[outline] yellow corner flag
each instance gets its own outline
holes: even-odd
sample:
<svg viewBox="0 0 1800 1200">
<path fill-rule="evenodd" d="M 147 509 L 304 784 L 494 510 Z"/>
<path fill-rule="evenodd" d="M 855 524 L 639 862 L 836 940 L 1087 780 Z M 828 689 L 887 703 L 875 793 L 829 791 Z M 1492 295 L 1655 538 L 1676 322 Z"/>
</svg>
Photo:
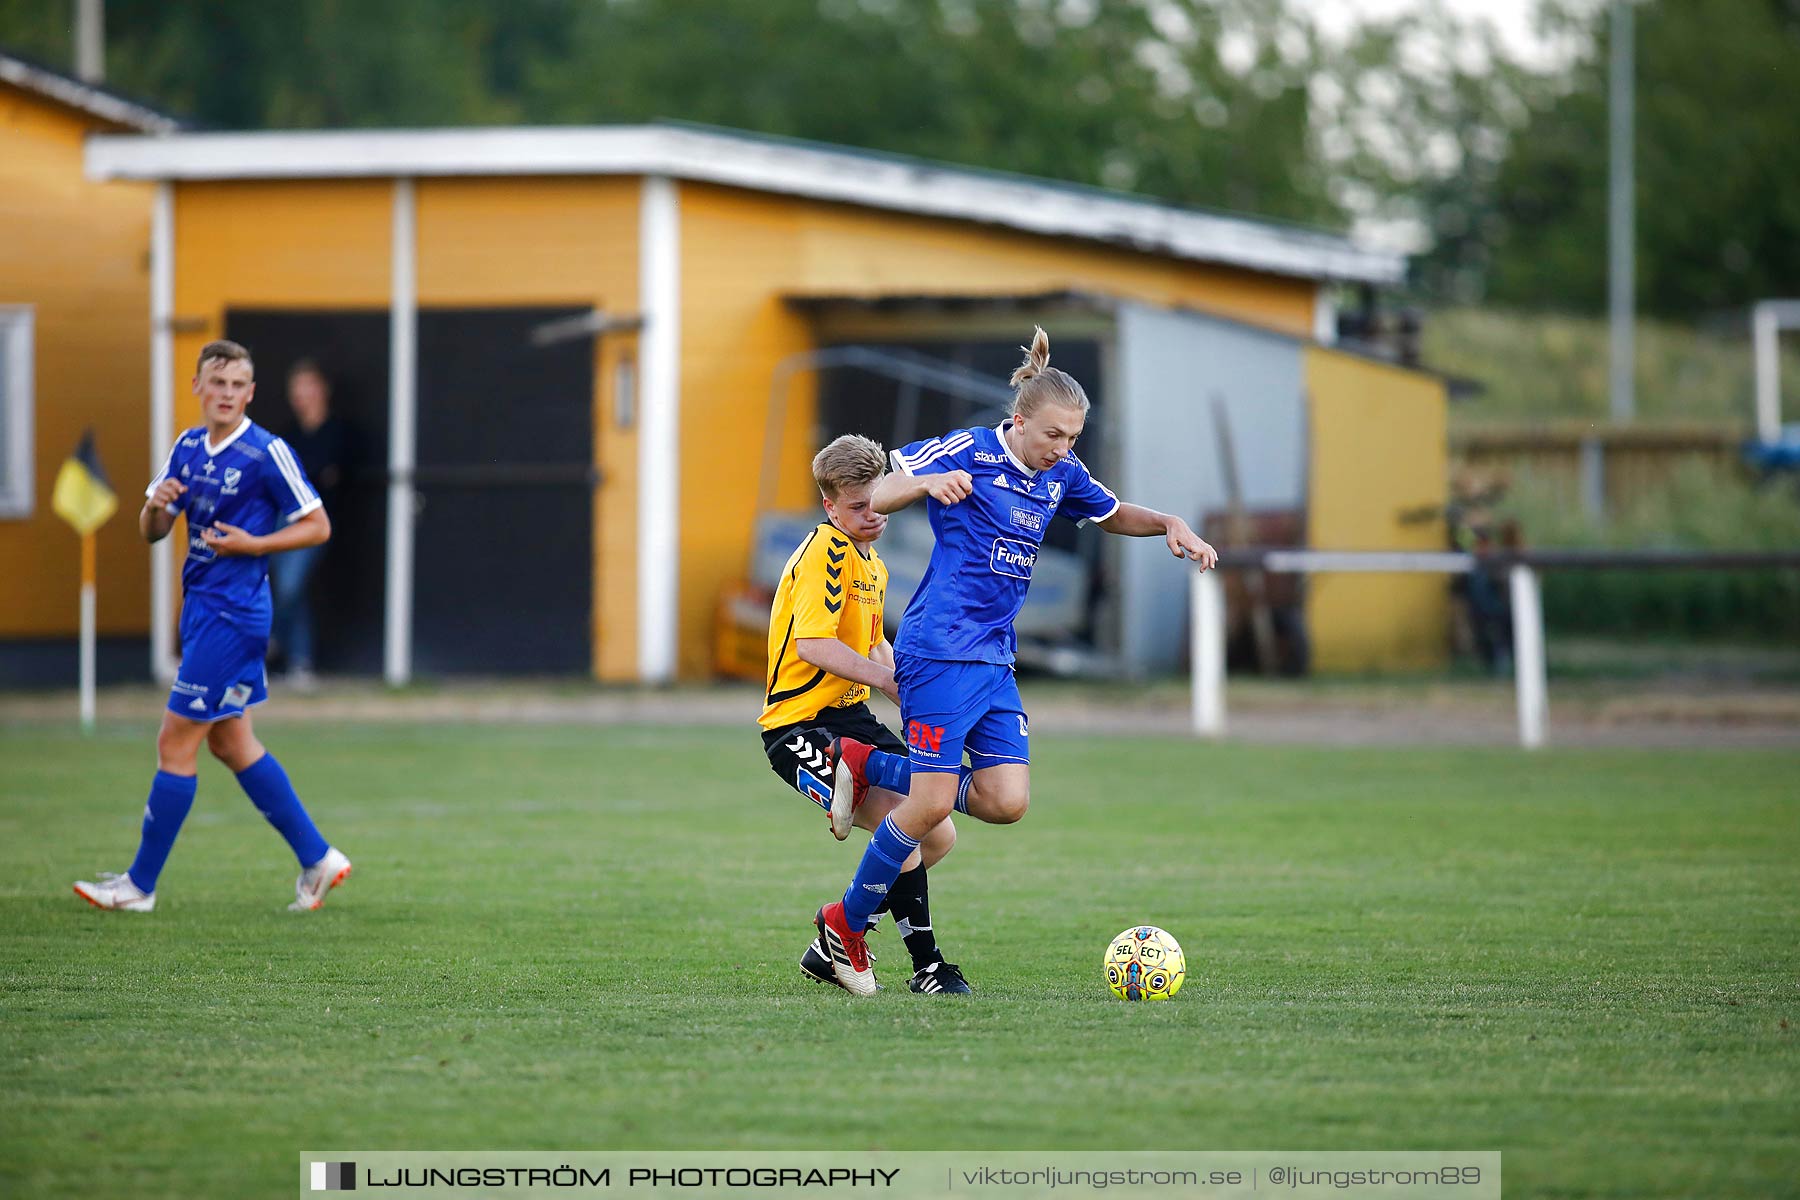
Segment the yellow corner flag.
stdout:
<svg viewBox="0 0 1800 1200">
<path fill-rule="evenodd" d="M 90 535 L 107 521 L 117 510 L 118 502 L 95 451 L 92 429 L 85 432 L 74 454 L 63 463 L 55 480 L 52 498 L 52 509 L 84 537 Z"/>
</svg>

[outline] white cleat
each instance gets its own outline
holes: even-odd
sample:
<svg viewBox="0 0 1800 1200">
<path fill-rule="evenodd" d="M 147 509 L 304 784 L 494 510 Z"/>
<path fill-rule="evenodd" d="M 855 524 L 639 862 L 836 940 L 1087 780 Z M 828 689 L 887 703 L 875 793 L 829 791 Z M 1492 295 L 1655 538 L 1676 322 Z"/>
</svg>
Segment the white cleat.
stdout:
<svg viewBox="0 0 1800 1200">
<path fill-rule="evenodd" d="M 73 891 L 96 908 L 107 910 L 149 913 L 155 908 L 155 893 L 145 893 L 131 880 L 128 873 L 115 873 L 107 872 L 102 874 L 98 882 L 77 881 L 73 886 Z"/>
<path fill-rule="evenodd" d="M 839 901 L 825 906 L 815 914 L 815 924 L 818 934 L 818 943 L 830 962 L 835 980 L 845 990 L 855 995 L 872 996 L 879 990 L 865 941 L 865 932 L 849 931 L 845 918 L 843 904 Z"/>
<path fill-rule="evenodd" d="M 352 873 L 352 863 L 343 853 L 334 847 L 329 849 L 320 862 L 303 870 L 296 882 L 296 900 L 289 905 L 289 911 L 295 912 L 316 910 L 322 906 L 329 891 L 344 882 Z"/>
</svg>

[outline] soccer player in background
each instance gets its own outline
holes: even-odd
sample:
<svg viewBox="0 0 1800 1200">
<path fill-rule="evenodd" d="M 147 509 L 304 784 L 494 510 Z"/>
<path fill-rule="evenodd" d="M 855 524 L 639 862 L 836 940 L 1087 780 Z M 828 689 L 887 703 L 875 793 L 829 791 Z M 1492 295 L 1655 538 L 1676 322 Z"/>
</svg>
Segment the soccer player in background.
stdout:
<svg viewBox="0 0 1800 1200">
<path fill-rule="evenodd" d="M 904 755 L 903 743 L 874 716 L 865 701 L 873 688 L 898 701 L 892 674 L 893 654 L 882 625 L 888 571 L 873 548 L 888 519 L 872 510 L 871 493 L 887 468 L 881 445 L 863 437 L 846 434 L 817 453 L 811 465 L 827 516 L 787 561 L 771 609 L 765 706 L 759 719 L 766 754 L 777 776 L 825 810 L 834 836 L 844 840 L 853 824 L 872 831 L 904 796 L 882 786 L 838 787 L 838 745 L 846 738 Z M 952 849 L 957 831 L 948 817 L 924 833 L 870 911 L 891 910 L 916 968 L 909 989 L 922 994 L 965 994 L 971 990 L 957 965 L 945 962 L 937 946 L 929 912 L 927 870 Z M 801 970 L 820 982 L 839 983 L 823 947 L 816 940 L 801 957 Z"/>
<path fill-rule="evenodd" d="M 255 737 L 248 708 L 267 699 L 264 664 L 272 614 L 266 555 L 325 543 L 331 528 L 321 502 L 289 447 L 244 415 L 255 391 L 252 357 L 242 345 L 223 340 L 208 343 L 200 353 L 193 389 L 200 400 L 204 423 L 181 434 L 147 490 L 139 531 L 152 544 L 169 534 L 179 513 L 187 516 L 189 543 L 182 574 L 181 661 L 157 739 L 158 766 L 146 804 L 138 853 L 126 872 L 74 884 L 74 892 L 102 910 L 152 912 L 158 878 L 196 794 L 197 756 L 202 743 L 235 774 L 242 789 L 293 850 L 301 867 L 291 911 L 315 910 L 351 872 L 351 861 L 321 837 L 279 763 Z"/>
<path fill-rule="evenodd" d="M 872 508 L 886 515 L 925 498 L 936 542 L 928 568 L 904 615 L 894 669 L 906 737 L 908 794 L 877 826 L 844 897 L 819 909 L 814 923 L 841 985 L 857 995 L 875 990 L 863 935 L 869 914 L 923 839 L 954 811 L 982 807 L 1018 820 L 1029 804 L 1029 728 L 1013 669 L 1016 640 L 1014 628 L 1049 520 L 1057 515 L 1125 536 L 1163 536 L 1176 559 L 1193 559 L 1205 570 L 1216 564 L 1216 552 L 1178 517 L 1123 502 L 1091 476 L 1073 451 L 1091 404 L 1078 381 L 1049 365 L 1049 337 L 1037 328 L 1024 362 L 1010 378 L 1016 393 L 1009 418 L 996 428 L 970 428 L 910 445 L 891 454 L 895 470 L 874 489 Z M 845 747 L 840 755 L 853 780 L 895 779 L 902 771 L 898 753 L 885 747 Z"/>
</svg>

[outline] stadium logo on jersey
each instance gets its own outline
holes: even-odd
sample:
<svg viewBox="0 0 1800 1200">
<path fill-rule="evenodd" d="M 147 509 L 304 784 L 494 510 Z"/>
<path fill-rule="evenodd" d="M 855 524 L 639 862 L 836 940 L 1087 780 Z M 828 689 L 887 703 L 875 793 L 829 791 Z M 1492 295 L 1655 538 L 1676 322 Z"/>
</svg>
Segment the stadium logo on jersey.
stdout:
<svg viewBox="0 0 1800 1200">
<path fill-rule="evenodd" d="M 223 494 L 235 495 L 237 486 L 241 479 L 241 469 L 229 467 L 225 469 Z"/>
<path fill-rule="evenodd" d="M 977 462 L 996 465 L 1000 465 L 1004 464 L 1005 460 L 1003 456 L 979 450 L 975 452 L 974 457 Z"/>
<path fill-rule="evenodd" d="M 201 439 L 197 438 L 185 438 L 180 441 L 181 446 L 189 448 L 198 447 Z"/>
<path fill-rule="evenodd" d="M 1015 507 L 1011 507 L 1010 514 L 1011 523 L 1017 527 L 1041 534 L 1044 520 L 1042 513 Z"/>
<path fill-rule="evenodd" d="M 1037 557 L 1037 548 L 1029 544 L 997 537 L 993 543 L 989 567 L 995 574 L 1028 580 L 1032 577 L 1032 573 Z"/>
</svg>

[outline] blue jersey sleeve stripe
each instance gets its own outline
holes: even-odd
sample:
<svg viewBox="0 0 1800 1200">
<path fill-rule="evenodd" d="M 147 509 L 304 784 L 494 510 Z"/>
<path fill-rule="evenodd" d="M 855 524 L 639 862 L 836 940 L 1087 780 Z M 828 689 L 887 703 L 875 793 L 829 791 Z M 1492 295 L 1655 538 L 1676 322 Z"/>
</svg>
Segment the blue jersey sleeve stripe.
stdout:
<svg viewBox="0 0 1800 1200">
<path fill-rule="evenodd" d="M 902 457 L 902 469 L 909 474 L 916 474 L 923 468 L 938 460 L 958 453 L 973 444 L 973 435 L 965 433 L 957 436 L 909 460 Z"/>
<path fill-rule="evenodd" d="M 1106 491 L 1112 502 L 1106 513 L 1083 518 L 1077 522 L 1078 526 L 1084 526 L 1090 522 L 1104 522 L 1116 514 L 1121 506 L 1121 502 L 1109 491 L 1102 486 L 1102 490 Z"/>
<path fill-rule="evenodd" d="M 173 468 L 173 462 L 179 443 L 179 437 L 176 443 L 172 445 L 163 465 L 150 482 L 145 491 L 145 497 L 151 496 L 159 485 L 169 476 Z"/>
<path fill-rule="evenodd" d="M 933 438 L 919 444 L 919 449 L 909 456 L 902 448 L 893 451 L 896 462 L 909 473 L 913 467 L 929 455 L 943 448 L 943 441 L 939 438 Z"/>
<path fill-rule="evenodd" d="M 317 500 L 317 496 L 307 484 L 297 462 L 294 458 L 291 451 L 283 441 L 277 439 L 268 443 L 271 456 L 291 490 L 297 503 L 303 506 Z"/>
<path fill-rule="evenodd" d="M 933 438 L 918 444 L 919 448 L 913 454 L 907 454 L 904 449 L 896 452 L 901 458 L 914 465 L 930 461 L 946 453 L 952 453 L 971 444 L 974 439 L 972 431 L 965 430 L 953 434 L 946 438 Z"/>
</svg>

